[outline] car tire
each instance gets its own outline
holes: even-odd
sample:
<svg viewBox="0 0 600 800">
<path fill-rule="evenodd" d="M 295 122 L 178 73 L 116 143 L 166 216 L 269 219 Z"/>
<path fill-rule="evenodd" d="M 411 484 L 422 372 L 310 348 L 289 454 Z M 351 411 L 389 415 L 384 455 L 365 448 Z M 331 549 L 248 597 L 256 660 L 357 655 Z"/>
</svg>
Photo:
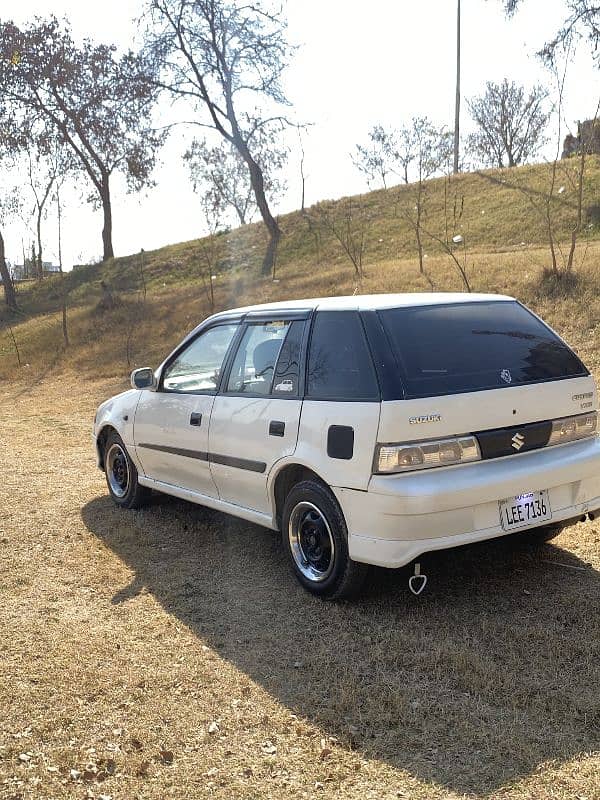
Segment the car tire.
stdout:
<svg viewBox="0 0 600 800">
<path fill-rule="evenodd" d="M 122 508 L 131 509 L 139 508 L 146 504 L 151 494 L 151 490 L 139 484 L 137 470 L 127 451 L 122 439 L 116 432 L 111 432 L 107 438 L 104 450 L 104 469 L 109 493 L 115 504 Z"/>
<path fill-rule="evenodd" d="M 368 566 L 350 559 L 348 549 L 348 533 L 343 513 L 335 497 L 326 486 L 315 480 L 306 480 L 295 485 L 286 497 L 282 517 L 282 542 L 293 572 L 300 583 L 306 590 L 319 597 L 335 600 L 357 596 L 368 572 Z"/>
</svg>

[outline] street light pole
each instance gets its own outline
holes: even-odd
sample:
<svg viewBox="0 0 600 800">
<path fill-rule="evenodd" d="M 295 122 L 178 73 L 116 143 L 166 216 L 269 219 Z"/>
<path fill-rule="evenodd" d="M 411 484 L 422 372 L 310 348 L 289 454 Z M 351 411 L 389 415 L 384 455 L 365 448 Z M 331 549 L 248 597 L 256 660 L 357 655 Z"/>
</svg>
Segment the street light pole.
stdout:
<svg viewBox="0 0 600 800">
<path fill-rule="evenodd" d="M 454 144 L 454 161 L 453 170 L 454 174 L 459 173 L 459 147 L 460 125 L 460 59 L 461 37 L 461 0 L 457 0 L 457 35 L 456 58 L 456 86 L 455 109 Z"/>
</svg>

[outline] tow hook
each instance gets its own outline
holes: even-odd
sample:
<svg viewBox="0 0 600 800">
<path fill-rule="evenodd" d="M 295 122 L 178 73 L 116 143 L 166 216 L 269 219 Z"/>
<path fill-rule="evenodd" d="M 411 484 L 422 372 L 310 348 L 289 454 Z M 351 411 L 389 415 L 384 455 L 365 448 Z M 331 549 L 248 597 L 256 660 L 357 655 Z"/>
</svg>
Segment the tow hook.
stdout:
<svg viewBox="0 0 600 800">
<path fill-rule="evenodd" d="M 413 575 L 409 579 L 408 583 L 410 591 L 416 596 L 420 595 L 426 587 L 428 579 L 426 575 L 421 573 L 420 568 L 420 564 L 418 561 L 415 565 L 415 570 Z"/>
</svg>

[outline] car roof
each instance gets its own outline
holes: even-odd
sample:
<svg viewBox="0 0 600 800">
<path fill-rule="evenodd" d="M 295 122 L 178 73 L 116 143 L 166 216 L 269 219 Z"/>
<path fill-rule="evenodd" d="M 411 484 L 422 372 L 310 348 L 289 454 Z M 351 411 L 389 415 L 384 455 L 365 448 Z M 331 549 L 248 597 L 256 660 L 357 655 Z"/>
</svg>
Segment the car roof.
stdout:
<svg viewBox="0 0 600 800">
<path fill-rule="evenodd" d="M 284 301 L 234 308 L 216 315 L 247 314 L 253 312 L 277 312 L 307 310 L 373 310 L 398 307 L 411 307 L 444 304 L 499 301 L 514 301 L 514 298 L 504 295 L 490 294 L 430 292 L 428 293 L 404 293 L 340 296 Z"/>
</svg>

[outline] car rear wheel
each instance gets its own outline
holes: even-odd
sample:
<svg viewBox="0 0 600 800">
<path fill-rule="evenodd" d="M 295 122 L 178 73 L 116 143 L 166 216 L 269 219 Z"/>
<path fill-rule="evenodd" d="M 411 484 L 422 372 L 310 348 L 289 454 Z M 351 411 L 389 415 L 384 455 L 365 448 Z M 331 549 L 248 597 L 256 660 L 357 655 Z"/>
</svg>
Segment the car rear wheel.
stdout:
<svg viewBox="0 0 600 800">
<path fill-rule="evenodd" d="M 107 438 L 104 451 L 104 468 L 108 489 L 111 497 L 118 506 L 131 509 L 140 507 L 148 501 L 151 493 L 149 489 L 140 485 L 138 481 L 138 472 L 127 451 L 123 442 L 117 433 L 113 432 Z"/>
<path fill-rule="evenodd" d="M 315 480 L 306 480 L 294 486 L 286 498 L 282 518 L 282 540 L 294 574 L 305 589 L 318 596 L 331 599 L 342 599 L 356 595 L 362 586 L 368 570 L 367 565 L 352 561 L 348 553 L 348 534 L 343 514 L 334 496 L 328 488 Z"/>
</svg>

